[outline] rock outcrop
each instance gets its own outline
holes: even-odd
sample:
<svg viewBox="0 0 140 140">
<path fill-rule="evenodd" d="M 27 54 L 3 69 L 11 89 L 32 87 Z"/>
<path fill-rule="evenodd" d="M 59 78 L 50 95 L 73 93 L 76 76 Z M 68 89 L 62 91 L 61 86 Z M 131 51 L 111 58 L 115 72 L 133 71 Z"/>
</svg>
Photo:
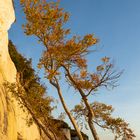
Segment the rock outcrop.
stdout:
<svg viewBox="0 0 140 140">
<path fill-rule="evenodd" d="M 26 112 L 23 112 L 23 111 L 18 104 L 18 103 L 10 94 L 6 92 L 4 85 L 3 87 L 3 82 L 7 81 L 12 83 L 16 81 L 16 69 L 9 55 L 8 48 L 8 31 L 11 26 L 11 25 L 15 20 L 15 15 L 12 0 L 0 0 L 0 140 L 17 140 L 21 138 L 23 138 L 25 140 L 40 140 L 40 134 L 38 129 L 36 125 L 34 124 L 29 127 L 27 126 L 26 121 Z"/>
</svg>

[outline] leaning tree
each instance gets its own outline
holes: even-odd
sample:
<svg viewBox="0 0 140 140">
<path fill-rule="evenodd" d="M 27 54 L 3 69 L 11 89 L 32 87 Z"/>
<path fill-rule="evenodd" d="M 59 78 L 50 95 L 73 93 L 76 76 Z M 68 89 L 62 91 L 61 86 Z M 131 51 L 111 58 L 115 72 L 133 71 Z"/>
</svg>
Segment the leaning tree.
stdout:
<svg viewBox="0 0 140 140">
<path fill-rule="evenodd" d="M 63 92 L 61 83 L 61 79 L 65 80 L 67 85 L 73 88 L 80 96 L 85 106 L 87 111 L 87 116 L 86 114 L 88 124 L 91 131 L 95 140 L 99 140 L 99 138 L 94 125 L 93 121 L 95 118 L 95 110 L 90 104 L 88 97 L 95 93 L 100 87 L 112 87 L 116 86 L 116 83 L 122 72 L 117 72 L 119 71 L 114 70 L 114 66 L 108 57 L 101 58 L 102 62 L 101 65 L 97 66 L 95 71 L 91 72 L 88 71 L 87 55 L 95 50 L 95 45 L 99 40 L 92 34 L 88 34 L 82 37 L 80 36 L 70 36 L 70 29 L 63 28 L 65 24 L 69 18 L 69 14 L 59 7 L 59 2 L 46 2 L 46 0 L 21 0 L 21 4 L 23 7 L 24 12 L 26 16 L 26 22 L 23 26 L 25 33 L 30 36 L 33 35 L 37 37 L 39 42 L 44 46 L 44 50 L 38 66 L 40 68 L 44 67 L 45 73 L 45 78 L 49 81 L 51 85 L 55 87 L 59 96 L 61 102 L 65 111 L 73 125 L 75 129 L 80 140 L 83 140 L 82 135 L 74 117 L 72 115 L 67 106 L 63 97 Z"/>
</svg>

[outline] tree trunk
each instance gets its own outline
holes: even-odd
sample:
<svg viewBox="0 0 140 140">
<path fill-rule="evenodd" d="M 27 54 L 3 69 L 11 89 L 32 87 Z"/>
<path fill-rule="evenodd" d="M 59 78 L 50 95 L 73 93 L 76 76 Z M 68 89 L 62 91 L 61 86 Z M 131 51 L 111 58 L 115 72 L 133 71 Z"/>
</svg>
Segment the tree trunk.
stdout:
<svg viewBox="0 0 140 140">
<path fill-rule="evenodd" d="M 56 88 L 61 102 L 64 109 L 70 120 L 73 125 L 73 127 L 74 127 L 79 138 L 79 140 L 83 140 L 83 136 L 82 136 L 81 132 L 78 127 L 75 120 L 71 114 L 69 110 L 66 105 L 62 95 L 62 93 L 60 89 L 59 85 L 57 85 L 51 81 L 49 82 Z"/>
<path fill-rule="evenodd" d="M 99 138 L 93 123 L 92 124 L 92 119 L 94 119 L 95 115 L 94 117 L 94 113 L 89 103 L 87 98 L 82 90 L 83 89 L 80 89 L 77 85 L 77 84 L 73 78 L 72 77 L 70 73 L 69 69 L 67 69 L 67 67 L 63 65 L 62 65 L 65 70 L 66 70 L 67 74 L 67 75 L 69 79 L 77 89 L 79 92 L 82 98 L 87 109 L 89 114 L 87 115 L 89 115 L 88 118 L 89 119 L 88 122 L 90 128 L 93 136 L 95 140 L 99 140 Z"/>
<path fill-rule="evenodd" d="M 92 117 L 88 116 L 88 124 L 92 133 L 93 136 L 95 140 L 99 140 L 99 137 L 98 136 L 95 128 L 92 120 Z"/>
<path fill-rule="evenodd" d="M 95 140 L 99 140 L 99 138 L 93 123 L 93 120 L 95 116 L 93 110 L 92 110 L 87 98 L 86 97 L 82 97 L 83 100 L 85 104 L 87 109 L 88 109 L 88 124 L 92 133 L 93 136 Z"/>
</svg>

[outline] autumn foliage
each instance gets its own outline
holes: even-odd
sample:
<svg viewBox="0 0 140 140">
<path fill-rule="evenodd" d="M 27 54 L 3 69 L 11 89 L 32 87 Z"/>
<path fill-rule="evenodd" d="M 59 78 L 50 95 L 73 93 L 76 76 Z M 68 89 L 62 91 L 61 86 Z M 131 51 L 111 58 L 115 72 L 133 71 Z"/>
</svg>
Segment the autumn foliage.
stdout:
<svg viewBox="0 0 140 140">
<path fill-rule="evenodd" d="M 80 140 L 82 139 L 80 132 L 75 122 L 74 118 L 68 109 L 65 103 L 64 99 L 62 95 L 63 91 L 62 90 L 61 79 L 65 80 L 67 85 L 74 89 L 80 96 L 84 104 L 87 111 L 87 121 L 91 131 L 95 140 L 99 140 L 99 138 L 94 125 L 95 123 L 93 120 L 97 119 L 97 109 L 91 106 L 90 102 L 88 101 L 88 97 L 94 94 L 99 88 L 103 87 L 107 88 L 111 88 L 115 87 L 118 80 L 122 72 L 114 70 L 114 65 L 109 57 L 105 57 L 101 58 L 101 64 L 97 66 L 95 71 L 89 73 L 88 66 L 88 61 L 85 57 L 90 53 L 96 51 L 95 45 L 98 41 L 94 34 L 88 34 L 84 36 L 72 36 L 69 29 L 64 28 L 64 26 L 67 22 L 69 18 L 69 14 L 59 7 L 59 2 L 46 2 L 46 0 L 21 0 L 21 4 L 23 7 L 24 12 L 26 16 L 26 22 L 23 26 L 24 31 L 26 35 L 30 36 L 34 35 L 38 40 L 41 45 L 44 46 L 44 50 L 42 56 L 38 65 L 38 68 L 45 68 L 45 76 L 48 81 L 55 87 L 60 98 L 62 104 L 65 110 L 73 125 L 76 130 Z M 112 131 L 120 131 L 116 127 L 120 127 L 119 121 L 111 120 L 113 124 L 106 123 L 106 127 L 113 127 L 112 124 L 115 125 L 115 130 Z M 102 109 L 99 114 L 99 119 L 104 119 L 102 115 L 103 111 Z M 121 126 L 120 130 L 125 131 Z M 130 137 L 132 138 L 135 136 L 133 135 Z M 103 103 L 102 105 L 97 107 L 102 107 Z"/>
</svg>

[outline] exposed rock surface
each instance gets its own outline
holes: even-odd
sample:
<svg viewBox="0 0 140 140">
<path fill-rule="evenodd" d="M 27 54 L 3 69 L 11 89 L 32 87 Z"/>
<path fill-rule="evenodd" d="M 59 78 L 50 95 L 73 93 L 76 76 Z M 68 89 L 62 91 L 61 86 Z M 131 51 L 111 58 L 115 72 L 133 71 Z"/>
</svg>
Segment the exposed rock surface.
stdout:
<svg viewBox="0 0 140 140">
<path fill-rule="evenodd" d="M 6 81 L 11 82 L 15 82 L 16 80 L 16 69 L 9 55 L 8 50 L 8 31 L 11 25 L 15 20 L 15 16 L 13 7 L 12 0 L 0 0 L 0 140 L 17 140 L 18 138 L 18 133 L 20 134 L 23 139 L 24 140 L 40 140 L 40 136 L 39 131 L 36 125 L 34 123 L 32 126 L 28 127 L 26 124 L 26 114 L 19 106 L 16 100 L 14 98 L 12 103 L 12 100 L 11 102 L 12 96 L 8 94 L 3 86 L 3 82 Z"/>
</svg>

